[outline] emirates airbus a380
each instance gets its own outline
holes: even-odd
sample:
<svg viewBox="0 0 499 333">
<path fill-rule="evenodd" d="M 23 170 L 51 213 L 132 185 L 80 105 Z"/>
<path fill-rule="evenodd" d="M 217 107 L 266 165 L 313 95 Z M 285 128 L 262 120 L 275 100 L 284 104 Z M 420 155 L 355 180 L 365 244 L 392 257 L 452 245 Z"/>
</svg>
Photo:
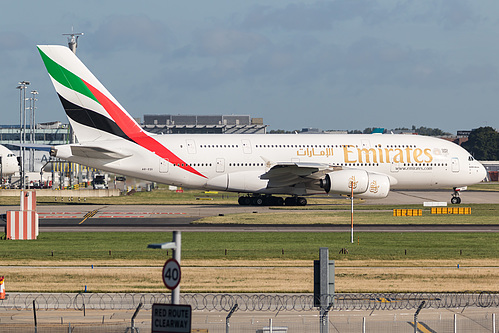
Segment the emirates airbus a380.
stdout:
<svg viewBox="0 0 499 333">
<path fill-rule="evenodd" d="M 385 198 L 391 189 L 429 189 L 454 187 L 451 203 L 460 203 L 459 189 L 482 181 L 486 175 L 485 168 L 461 147 L 448 141 L 431 137 L 384 134 L 357 135 L 321 134 L 314 135 L 254 134 L 247 135 L 225 134 L 175 134 L 159 135 L 145 132 L 68 47 L 43 45 L 37 47 L 79 142 L 54 147 L 51 152 L 53 156 L 99 169 L 162 183 L 198 189 L 230 191 L 249 194 L 239 198 L 239 204 L 306 205 L 305 196 L 323 193 L 352 194 L 361 198 Z M 276 195 L 287 195 L 286 200 Z"/>
</svg>

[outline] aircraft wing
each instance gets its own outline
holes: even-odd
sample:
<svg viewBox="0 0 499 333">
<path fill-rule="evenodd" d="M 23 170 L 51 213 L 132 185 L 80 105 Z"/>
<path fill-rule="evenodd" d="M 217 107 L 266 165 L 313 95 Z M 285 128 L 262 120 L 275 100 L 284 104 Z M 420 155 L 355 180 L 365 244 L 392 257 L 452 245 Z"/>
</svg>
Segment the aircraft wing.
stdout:
<svg viewBox="0 0 499 333">
<path fill-rule="evenodd" d="M 270 167 L 270 168 L 267 172 L 260 176 L 261 179 L 268 179 L 269 181 L 267 186 L 273 188 L 291 186 L 302 183 L 305 183 L 322 178 L 327 173 L 341 169 L 341 167 L 334 167 L 328 164 L 318 163 L 296 162 L 279 162 Z"/>
<path fill-rule="evenodd" d="M 100 147 L 92 146 L 86 146 L 76 145 L 71 147 L 71 152 L 74 156 L 78 156 L 87 158 L 104 159 L 120 159 L 131 156 L 131 154 L 123 154 L 122 152 L 118 152 L 104 148 Z"/>
</svg>

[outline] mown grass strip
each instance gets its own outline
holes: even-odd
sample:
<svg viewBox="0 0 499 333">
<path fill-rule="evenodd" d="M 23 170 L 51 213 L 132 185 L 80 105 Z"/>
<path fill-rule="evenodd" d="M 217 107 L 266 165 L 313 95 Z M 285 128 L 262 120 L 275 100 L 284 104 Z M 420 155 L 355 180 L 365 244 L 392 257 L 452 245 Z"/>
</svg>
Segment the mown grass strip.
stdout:
<svg viewBox="0 0 499 333">
<path fill-rule="evenodd" d="M 281 233 L 273 232 L 261 233 L 257 232 L 241 233 L 215 233 L 183 232 L 182 237 L 182 258 L 195 260 L 276 260 L 312 260 L 317 259 L 319 247 L 326 247 L 330 248 L 330 258 L 340 260 L 434 260 L 477 259 L 499 259 L 499 235 L 495 233 L 355 233 L 355 244 L 350 244 L 350 233 Z M 148 244 L 169 241 L 173 238 L 171 233 L 143 233 L 137 232 L 107 233 L 41 233 L 37 241 L 0 241 L 0 253 L 3 263 L 23 265 L 35 261 L 53 262 L 76 261 L 91 262 L 114 260 L 118 259 L 131 261 L 150 260 L 161 262 L 167 257 L 166 251 L 146 249 Z M 341 254 L 340 249 L 347 249 L 349 254 Z"/>
<path fill-rule="evenodd" d="M 448 224 L 499 224 L 499 205 L 483 204 L 468 205 L 472 208 L 472 215 L 432 215 L 429 208 L 424 208 L 422 216 L 393 216 L 393 208 L 421 208 L 421 206 L 408 205 L 400 206 L 364 206 L 360 209 L 354 210 L 354 224 Z M 296 210 L 291 213 L 288 211 L 272 210 L 272 213 L 256 214 L 252 213 L 240 214 L 233 214 L 222 216 L 215 216 L 207 217 L 196 221 L 193 223 L 236 224 L 338 224 L 350 225 L 351 218 L 350 207 L 346 209 L 339 206 L 330 210 L 326 211 L 322 209 L 316 210 L 310 208 L 307 210 Z"/>
</svg>

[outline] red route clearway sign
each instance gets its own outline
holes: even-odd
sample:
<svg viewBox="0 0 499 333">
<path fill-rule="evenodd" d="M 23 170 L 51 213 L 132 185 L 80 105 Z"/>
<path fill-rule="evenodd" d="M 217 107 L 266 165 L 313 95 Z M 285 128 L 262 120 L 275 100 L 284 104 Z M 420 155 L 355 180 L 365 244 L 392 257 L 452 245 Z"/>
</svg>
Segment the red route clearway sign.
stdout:
<svg viewBox="0 0 499 333">
<path fill-rule="evenodd" d="M 186 333 L 191 331 L 191 319 L 192 309 L 190 305 L 156 304 L 158 303 L 152 305 L 152 321 L 151 323 L 152 327 L 151 333 Z"/>
</svg>

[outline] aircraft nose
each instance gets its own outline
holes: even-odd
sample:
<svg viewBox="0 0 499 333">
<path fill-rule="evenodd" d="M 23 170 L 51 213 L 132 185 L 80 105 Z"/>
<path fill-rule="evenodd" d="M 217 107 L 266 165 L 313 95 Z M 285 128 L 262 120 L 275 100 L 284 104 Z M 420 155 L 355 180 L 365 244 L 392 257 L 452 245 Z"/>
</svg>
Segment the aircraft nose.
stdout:
<svg viewBox="0 0 499 333">
<path fill-rule="evenodd" d="M 477 179 L 479 178 L 478 182 L 482 181 L 483 180 L 487 177 L 487 172 L 485 168 L 482 164 L 478 162 L 479 166 L 479 170 L 477 174 L 478 174 Z"/>
</svg>

